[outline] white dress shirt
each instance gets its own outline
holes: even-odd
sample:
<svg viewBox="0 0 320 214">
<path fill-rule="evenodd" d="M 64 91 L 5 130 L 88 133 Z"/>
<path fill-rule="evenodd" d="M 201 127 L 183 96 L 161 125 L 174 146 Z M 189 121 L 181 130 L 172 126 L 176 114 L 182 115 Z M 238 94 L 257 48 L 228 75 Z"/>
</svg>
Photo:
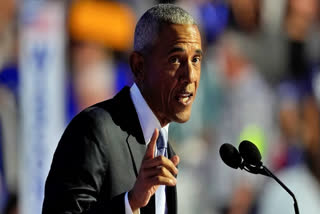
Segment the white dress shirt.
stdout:
<svg viewBox="0 0 320 214">
<path fill-rule="evenodd" d="M 135 108 L 137 113 L 142 130 L 146 144 L 147 145 L 148 145 L 155 129 L 156 128 L 160 131 L 161 129 L 161 131 L 166 133 L 166 137 L 168 136 L 168 132 L 169 124 L 164 127 L 161 127 L 161 125 L 159 121 L 150 108 L 143 97 L 139 89 L 135 83 L 131 86 L 130 93 Z M 125 195 L 125 210 L 126 214 L 132 214 L 132 212 L 128 199 L 128 191 Z M 166 204 L 160 206 L 156 204 L 156 214 L 162 214 L 167 213 L 167 209 Z M 157 193 L 156 196 L 157 198 Z"/>
</svg>

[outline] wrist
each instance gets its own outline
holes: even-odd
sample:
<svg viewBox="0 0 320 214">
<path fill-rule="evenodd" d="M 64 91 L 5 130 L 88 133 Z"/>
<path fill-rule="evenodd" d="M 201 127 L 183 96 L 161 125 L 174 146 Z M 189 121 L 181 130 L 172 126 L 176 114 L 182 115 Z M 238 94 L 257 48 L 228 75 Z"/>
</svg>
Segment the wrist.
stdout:
<svg viewBox="0 0 320 214">
<path fill-rule="evenodd" d="M 137 211 L 140 207 L 138 206 L 133 193 L 132 190 L 128 192 L 128 199 L 131 209 L 133 213 Z"/>
</svg>

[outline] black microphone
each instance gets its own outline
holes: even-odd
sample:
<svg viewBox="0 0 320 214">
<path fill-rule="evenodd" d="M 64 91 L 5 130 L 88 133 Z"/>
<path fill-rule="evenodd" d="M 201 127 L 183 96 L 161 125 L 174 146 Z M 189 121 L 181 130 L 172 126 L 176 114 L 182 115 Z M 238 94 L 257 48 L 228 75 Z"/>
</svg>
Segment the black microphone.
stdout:
<svg viewBox="0 0 320 214">
<path fill-rule="evenodd" d="M 263 164 L 261 160 L 262 158 L 260 152 L 256 146 L 252 143 L 249 141 L 245 140 L 241 142 L 239 146 L 239 150 L 240 154 L 246 163 L 258 166 Z"/>
<path fill-rule="evenodd" d="M 267 176 L 269 176 L 270 175 L 264 171 L 262 160 L 261 162 L 262 157 L 260 152 L 256 146 L 256 145 L 250 142 L 250 141 L 245 140 L 241 142 L 239 146 L 239 150 L 240 154 L 243 159 L 243 169 L 251 173 L 256 174 L 261 174 Z"/>
<path fill-rule="evenodd" d="M 247 146 L 245 146 L 245 148 L 241 150 L 244 154 L 247 154 L 245 159 L 242 155 L 233 145 L 226 143 L 220 147 L 220 148 L 219 152 L 222 159 L 225 164 L 232 168 L 236 169 L 240 168 L 241 170 L 245 170 L 251 173 L 256 174 L 262 174 L 268 176 L 264 171 L 260 169 L 262 164 L 260 152 L 259 152 L 257 148 L 256 150 L 252 155 L 251 153 L 254 148 L 250 148 L 252 146 L 249 146 L 250 149 L 251 150 L 247 151 Z"/>
<path fill-rule="evenodd" d="M 240 143 L 239 148 L 239 152 L 233 145 L 225 143 L 220 148 L 219 152 L 222 159 L 224 163 L 231 167 L 235 169 L 239 168 L 247 171 L 254 174 L 261 174 L 266 176 L 271 177 L 277 181 L 292 197 L 294 201 L 294 206 L 295 214 L 299 214 L 299 210 L 297 201 L 292 191 L 280 180 L 266 167 L 263 164 L 261 160 L 262 158 L 260 152 L 256 146 L 252 142 L 245 140 Z"/>
<path fill-rule="evenodd" d="M 226 143 L 220 147 L 220 148 L 219 152 L 221 157 L 225 164 L 232 168 L 236 169 L 239 168 L 242 162 L 242 159 L 238 151 L 233 145 Z"/>
</svg>

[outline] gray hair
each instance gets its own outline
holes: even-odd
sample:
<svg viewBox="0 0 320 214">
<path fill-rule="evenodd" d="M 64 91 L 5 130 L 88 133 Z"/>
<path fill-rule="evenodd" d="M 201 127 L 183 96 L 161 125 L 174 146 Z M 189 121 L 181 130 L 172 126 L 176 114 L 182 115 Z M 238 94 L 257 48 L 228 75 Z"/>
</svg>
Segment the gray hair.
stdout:
<svg viewBox="0 0 320 214">
<path fill-rule="evenodd" d="M 137 24 L 135 29 L 134 40 L 134 51 L 142 52 L 146 51 L 151 48 L 157 37 L 161 29 L 160 29 L 163 24 L 187 24 L 196 25 L 195 21 L 191 15 L 183 9 L 175 5 L 171 4 L 160 4 L 151 8 L 145 12 L 139 20 Z"/>
</svg>

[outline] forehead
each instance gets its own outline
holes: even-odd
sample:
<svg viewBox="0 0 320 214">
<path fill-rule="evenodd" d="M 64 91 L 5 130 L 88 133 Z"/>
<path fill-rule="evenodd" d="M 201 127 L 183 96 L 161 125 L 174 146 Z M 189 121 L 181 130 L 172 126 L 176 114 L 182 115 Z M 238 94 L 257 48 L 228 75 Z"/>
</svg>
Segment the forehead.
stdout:
<svg viewBox="0 0 320 214">
<path fill-rule="evenodd" d="M 156 41 L 154 48 L 170 48 L 175 45 L 180 44 L 188 44 L 194 46 L 199 49 L 201 49 L 201 37 L 197 26 L 195 25 L 187 24 L 189 25 L 175 24 L 163 24 L 160 29 L 160 32 Z"/>
</svg>

